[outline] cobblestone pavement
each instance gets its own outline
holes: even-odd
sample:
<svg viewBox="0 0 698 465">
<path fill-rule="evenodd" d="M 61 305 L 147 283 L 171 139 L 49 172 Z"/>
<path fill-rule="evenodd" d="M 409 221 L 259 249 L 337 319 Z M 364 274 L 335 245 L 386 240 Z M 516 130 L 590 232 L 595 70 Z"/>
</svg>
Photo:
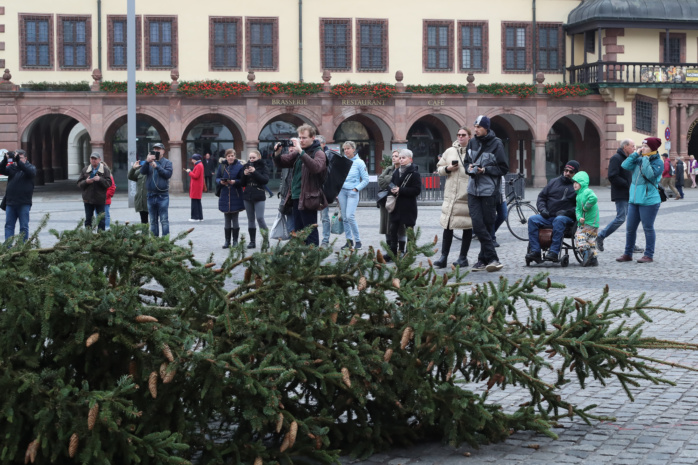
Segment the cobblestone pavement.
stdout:
<svg viewBox="0 0 698 465">
<path fill-rule="evenodd" d="M 585 424 L 577 419 L 564 422 L 564 428 L 557 429 L 558 440 L 527 432 L 519 432 L 503 443 L 485 446 L 477 450 L 467 447 L 453 448 L 437 443 L 422 444 L 406 449 L 396 449 L 375 455 L 364 461 L 343 458 L 343 463 L 368 464 L 563 464 L 571 463 L 656 464 L 698 463 L 698 373 L 670 368 L 663 374 L 677 386 L 644 384 L 634 390 L 635 402 L 628 400 L 619 383 L 611 382 L 605 387 L 592 381 L 583 391 L 571 383 L 562 393 L 582 405 L 599 404 L 594 413 L 617 417 L 614 422 Z M 571 295 L 589 299 L 599 298 L 604 286 L 608 283 L 611 301 L 620 305 L 626 299 L 635 300 L 644 292 L 655 304 L 684 310 L 685 314 L 656 311 L 648 312 L 654 322 L 645 326 L 644 335 L 689 342 L 698 342 L 698 312 L 696 276 L 698 256 L 698 190 L 686 189 L 686 200 L 668 200 L 660 209 L 655 226 L 657 233 L 655 262 L 651 264 L 617 263 L 614 258 L 622 254 L 625 236 L 623 227 L 605 241 L 605 252 L 599 255 L 600 267 L 583 269 L 573 260 L 567 269 L 555 265 L 526 267 L 523 258 L 527 245 L 510 235 L 504 223 L 498 234 L 500 260 L 505 266 L 500 273 L 471 273 L 467 279 L 475 283 L 502 277 L 512 280 L 540 271 L 550 272 L 553 281 L 565 284 L 566 288 L 549 292 L 549 299 L 555 301 Z M 196 256 L 204 260 L 212 253 L 215 261 L 221 262 L 227 254 L 220 247 L 223 241 L 223 217 L 217 210 L 217 198 L 210 194 L 204 195 L 204 223 L 188 223 L 190 202 L 185 194 L 171 196 L 170 211 L 171 233 L 175 234 L 195 226 L 195 231 L 190 236 Z M 51 245 L 56 240 L 47 232 L 51 227 L 60 230 L 75 227 L 84 215 L 79 193 L 71 181 L 37 189 L 31 214 L 32 232 L 46 211 L 51 214 L 48 228 L 39 235 L 43 246 Z M 384 238 L 377 234 L 378 210 L 374 208 L 358 208 L 357 218 L 364 246 L 377 245 Z M 418 224 L 422 232 L 421 243 L 442 235 L 439 224 L 440 206 L 420 207 Z M 138 221 L 138 215 L 126 205 L 125 193 L 117 193 L 111 208 L 112 221 Z M 525 393 L 509 388 L 491 393 L 490 399 L 506 408 L 514 408 L 525 398 Z M 647 351 L 648 355 L 698 368 L 698 353 Z M 604 227 L 616 214 L 609 189 L 596 187 L 600 202 L 601 223 Z M 269 225 L 273 222 L 278 202 L 275 198 L 268 201 L 266 218 Z M 479 243 L 474 241 L 469 256 L 471 263 L 475 261 Z M 450 258 L 456 260 L 460 243 L 455 240 Z M 336 251 L 344 242 L 343 237 L 333 236 Z M 526 198 L 534 200 L 538 190 L 527 189 Z M 242 233 L 246 235 L 247 220 L 241 214 Z M 638 242 L 643 245 L 644 239 L 640 228 Z"/>
</svg>

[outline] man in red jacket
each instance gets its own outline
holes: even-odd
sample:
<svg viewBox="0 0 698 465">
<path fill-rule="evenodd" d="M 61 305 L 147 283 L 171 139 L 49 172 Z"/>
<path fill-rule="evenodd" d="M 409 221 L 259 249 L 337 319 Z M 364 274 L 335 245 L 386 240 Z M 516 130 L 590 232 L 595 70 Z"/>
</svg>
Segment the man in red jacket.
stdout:
<svg viewBox="0 0 698 465">
<path fill-rule="evenodd" d="M 189 193 L 191 201 L 191 215 L 190 222 L 203 222 L 203 213 L 201 200 L 204 187 L 204 168 L 202 162 L 202 157 L 198 154 L 194 154 L 192 157 L 193 169 L 185 169 L 190 178 L 190 184 Z"/>
<path fill-rule="evenodd" d="M 665 190 L 670 189 L 674 194 L 674 199 L 677 200 L 682 199 L 678 191 L 675 186 L 675 179 L 673 171 L 674 170 L 668 157 L 668 153 L 661 154 L 664 165 L 664 169 L 662 173 L 660 184 Z"/>
</svg>

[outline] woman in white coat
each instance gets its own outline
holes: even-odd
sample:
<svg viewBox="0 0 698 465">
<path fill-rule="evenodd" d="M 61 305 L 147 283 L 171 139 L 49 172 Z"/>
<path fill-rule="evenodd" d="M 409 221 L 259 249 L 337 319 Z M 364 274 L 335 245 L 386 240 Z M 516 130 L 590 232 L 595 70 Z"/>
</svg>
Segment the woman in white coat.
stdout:
<svg viewBox="0 0 698 465">
<path fill-rule="evenodd" d="M 457 133 L 458 140 L 448 149 L 444 153 L 437 165 L 437 170 L 439 175 L 446 178 L 440 223 L 443 229 L 441 250 L 443 255 L 433 264 L 437 268 L 443 268 L 447 266 L 454 230 L 458 229 L 463 230 L 461 248 L 459 258 L 452 265 L 464 268 L 468 266 L 467 254 L 472 240 L 472 222 L 469 214 L 467 189 L 470 178 L 466 173 L 464 164 L 466 147 L 471 135 L 470 129 L 462 126 Z"/>
</svg>

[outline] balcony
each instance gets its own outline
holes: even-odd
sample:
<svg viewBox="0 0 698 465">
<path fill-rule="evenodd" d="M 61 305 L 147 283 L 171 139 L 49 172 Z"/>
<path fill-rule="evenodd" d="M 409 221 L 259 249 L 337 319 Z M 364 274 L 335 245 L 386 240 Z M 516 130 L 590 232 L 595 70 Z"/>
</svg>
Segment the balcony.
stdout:
<svg viewBox="0 0 698 465">
<path fill-rule="evenodd" d="M 681 87 L 696 86 L 698 82 L 698 63 L 683 63 L 679 65 L 667 63 L 617 62 L 596 62 L 577 66 L 567 67 L 570 83 L 603 84 L 625 86 L 629 85 L 647 87 Z"/>
</svg>

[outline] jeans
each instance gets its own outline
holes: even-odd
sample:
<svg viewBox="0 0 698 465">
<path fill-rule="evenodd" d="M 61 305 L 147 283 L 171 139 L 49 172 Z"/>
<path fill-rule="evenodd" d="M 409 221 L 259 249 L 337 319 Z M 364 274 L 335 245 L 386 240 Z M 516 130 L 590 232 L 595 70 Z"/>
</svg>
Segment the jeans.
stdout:
<svg viewBox="0 0 698 465">
<path fill-rule="evenodd" d="M 165 236 L 169 235 L 169 221 L 168 217 L 169 197 L 168 193 L 161 194 L 159 193 L 149 193 L 147 199 L 148 209 L 150 220 L 150 227 L 151 231 L 154 236 L 159 236 L 159 232 L 158 221 L 162 227 L 162 235 Z"/>
<path fill-rule="evenodd" d="M 490 233 L 496 221 L 498 202 L 497 196 L 472 196 L 468 195 L 468 205 L 473 227 L 473 234 L 478 236 L 480 243 L 480 251 L 478 255 L 478 262 L 488 264 L 499 260 Z"/>
<path fill-rule="evenodd" d="M 628 200 L 620 200 L 615 202 L 616 210 L 617 214 L 614 220 L 610 223 L 607 226 L 604 230 L 599 233 L 598 237 L 605 239 L 618 229 L 626 220 L 628 209 Z"/>
<path fill-rule="evenodd" d="M 110 229 L 110 204 L 107 204 L 106 203 L 104 213 L 105 211 L 105 227 L 107 230 Z"/>
<path fill-rule="evenodd" d="M 22 241 L 26 241 L 29 235 L 29 215 L 32 205 L 26 204 L 24 205 L 6 206 L 5 238 L 6 241 L 14 235 L 15 226 L 18 219 L 21 227 L 19 229 L 22 236 Z"/>
<path fill-rule="evenodd" d="M 346 238 L 348 240 L 353 240 L 356 242 L 361 242 L 357 223 L 355 217 L 355 212 L 358 205 L 360 196 L 359 192 L 354 192 L 353 189 L 344 189 L 343 187 L 338 195 L 338 200 L 340 205 L 342 218 L 343 220 Z"/>
<path fill-rule="evenodd" d="M 97 214 L 97 216 L 105 212 L 105 205 L 98 205 L 94 204 L 84 203 L 85 215 L 86 216 L 85 223 L 86 228 L 92 228 L 93 217 Z M 105 230 L 105 219 L 104 218 L 99 222 L 98 229 L 101 230 Z"/>
<path fill-rule="evenodd" d="M 642 222 L 645 236 L 645 246 L 644 255 L 649 258 L 653 258 L 656 235 L 654 228 L 654 222 L 661 204 L 659 203 L 652 205 L 643 206 L 629 203 L 626 227 L 626 234 L 625 255 L 632 256 L 635 245 L 637 229 L 640 222 Z"/>
<path fill-rule="evenodd" d="M 298 210 L 299 203 L 299 199 L 293 199 L 294 230 L 298 231 L 310 226 L 317 224 L 317 210 Z M 319 236 L 317 228 L 315 226 L 305 241 L 306 245 L 314 244 L 315 246 L 319 246 Z"/>
<path fill-rule="evenodd" d="M 541 248 L 538 233 L 539 229 L 553 229 L 552 242 L 549 251 L 559 254 L 566 229 L 575 222 L 572 218 L 562 215 L 547 219 L 539 215 L 533 215 L 528 220 L 529 246 L 530 252 L 540 252 Z"/>
<path fill-rule="evenodd" d="M 503 200 L 497 208 L 497 214 L 495 222 L 491 231 L 491 236 L 493 241 L 496 240 L 496 233 L 499 228 L 506 218 L 507 214 L 507 203 Z"/>
<path fill-rule="evenodd" d="M 321 211 L 322 233 L 323 237 L 322 242 L 325 243 L 329 243 L 331 232 L 331 223 L 330 218 L 329 211 L 331 207 L 329 206 L 322 210 Z"/>
</svg>

